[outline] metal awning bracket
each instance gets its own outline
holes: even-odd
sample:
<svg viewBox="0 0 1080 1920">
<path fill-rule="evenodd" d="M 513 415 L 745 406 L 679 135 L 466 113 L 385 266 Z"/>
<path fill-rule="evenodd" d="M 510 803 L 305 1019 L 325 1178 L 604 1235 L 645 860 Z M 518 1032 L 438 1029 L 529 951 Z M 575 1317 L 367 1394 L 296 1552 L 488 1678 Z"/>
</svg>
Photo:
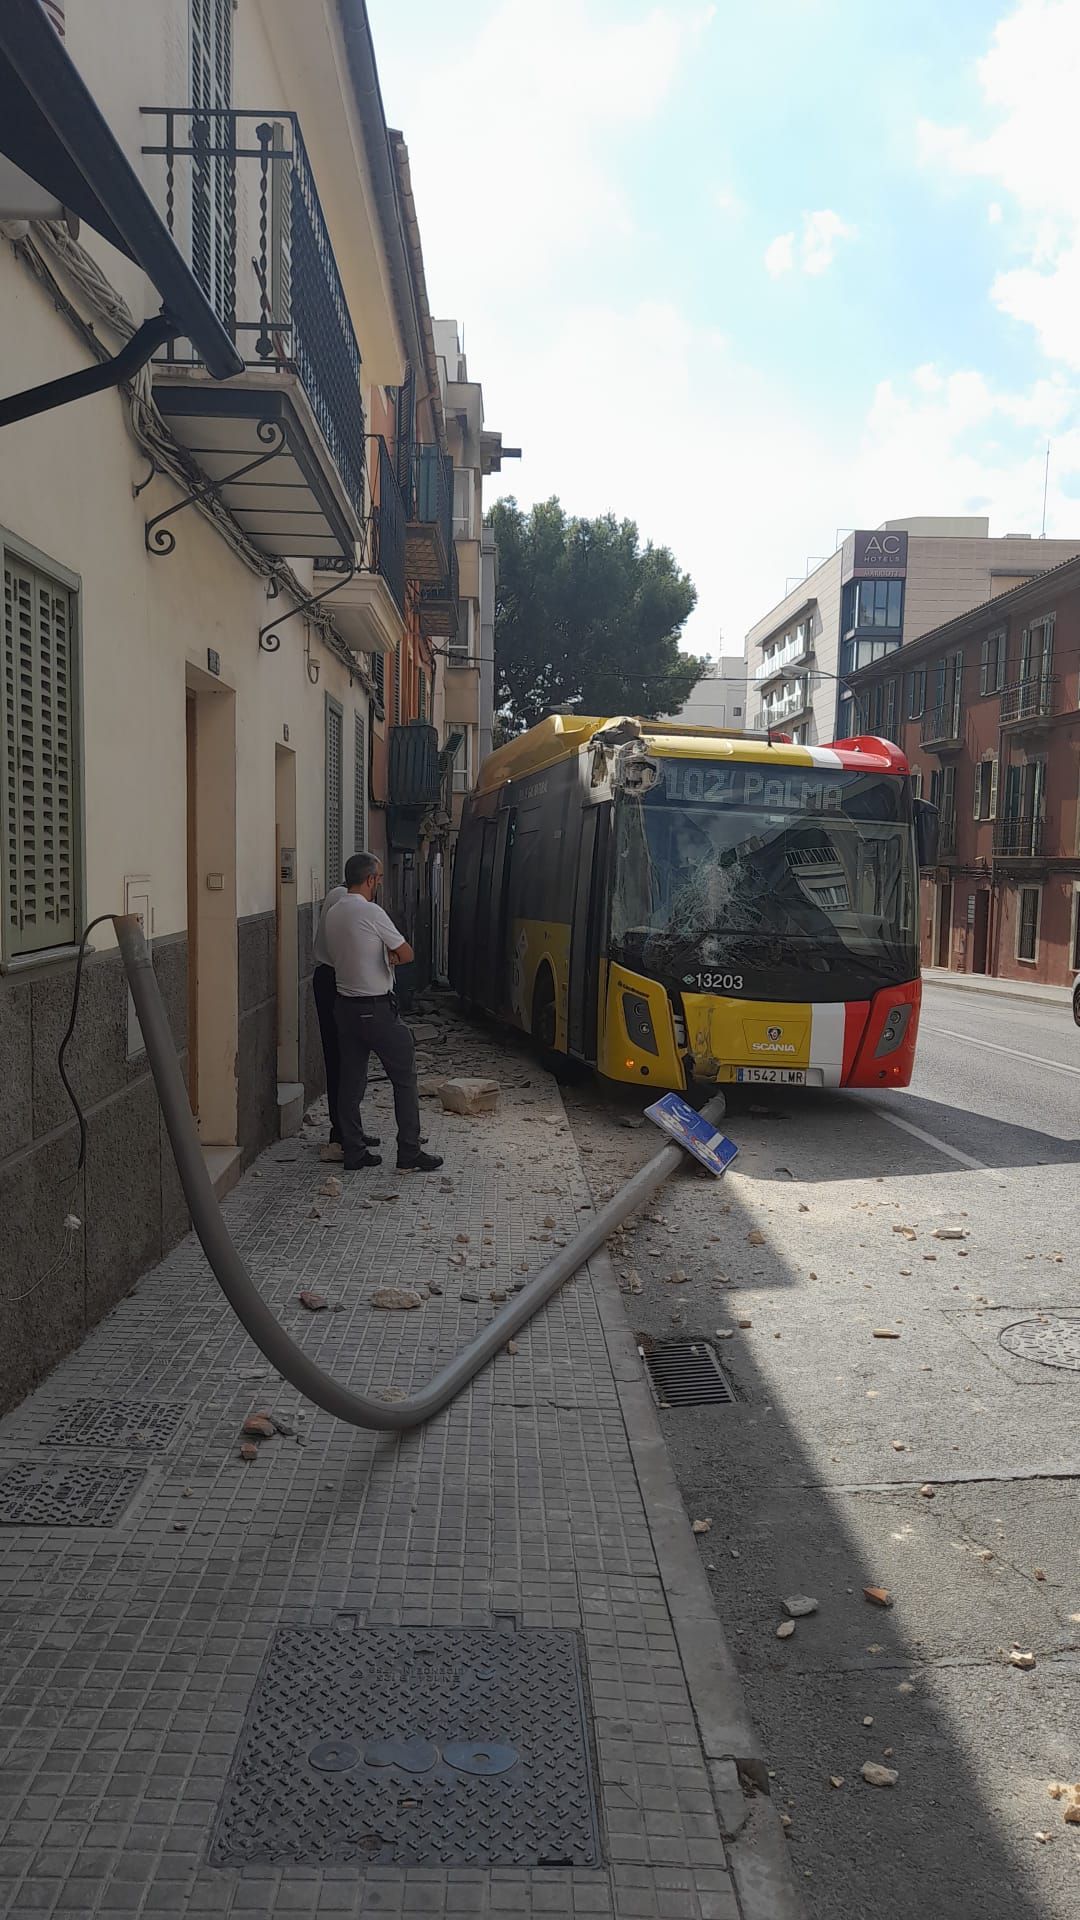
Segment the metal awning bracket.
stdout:
<svg viewBox="0 0 1080 1920">
<path fill-rule="evenodd" d="M 162 558 L 172 553 L 177 546 L 175 535 L 163 524 L 190 506 L 214 497 L 220 490 L 241 480 L 284 451 L 287 445 L 287 434 L 280 422 L 264 418 L 256 423 L 255 434 L 266 450 L 231 473 L 216 480 L 207 479 L 197 484 L 189 494 L 145 523 L 144 536 L 146 552 Z"/>
<path fill-rule="evenodd" d="M 288 620 L 299 614 L 307 615 L 353 579 L 360 568 L 354 562 L 331 586 L 318 595 L 300 600 L 296 605 L 260 629 L 258 640 L 260 651 L 276 652 L 282 643 L 276 629 Z"/>
</svg>

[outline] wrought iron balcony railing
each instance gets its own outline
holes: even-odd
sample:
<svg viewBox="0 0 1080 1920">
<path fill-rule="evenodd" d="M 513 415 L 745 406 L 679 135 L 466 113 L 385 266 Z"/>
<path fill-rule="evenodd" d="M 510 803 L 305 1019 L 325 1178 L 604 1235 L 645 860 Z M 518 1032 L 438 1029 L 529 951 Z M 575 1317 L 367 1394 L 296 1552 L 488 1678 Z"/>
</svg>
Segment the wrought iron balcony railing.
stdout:
<svg viewBox="0 0 1080 1920">
<path fill-rule="evenodd" d="M 926 711 L 921 725 L 920 742 L 922 746 L 955 746 L 961 744 L 963 722 L 962 713 L 958 712 L 954 702 L 951 700 Z"/>
<path fill-rule="evenodd" d="M 1002 688 L 1000 699 L 1000 720 L 1002 725 L 1047 717 L 1054 711 L 1057 680 L 1053 675 L 1038 671 L 1017 682 Z"/>
<path fill-rule="evenodd" d="M 407 573 L 425 585 L 439 585 L 447 582 L 453 549 L 453 467 L 451 458 L 431 444 L 414 448 L 411 472 L 410 496 L 408 502 Z"/>
<path fill-rule="evenodd" d="M 1044 821 L 1038 815 L 1021 815 L 1003 818 L 994 827 L 994 852 L 996 856 L 1017 858 L 1038 857 L 1042 851 Z"/>
<path fill-rule="evenodd" d="M 365 429 L 360 387 L 361 357 L 319 196 L 296 116 L 287 112 L 225 109 L 147 108 L 142 112 L 161 129 L 161 140 L 142 149 L 155 165 L 166 224 L 248 367 L 295 375 L 302 387 L 348 495 L 358 513 L 364 505 Z M 164 358 L 175 364 L 200 364 L 189 342 L 177 340 L 166 349 Z"/>
</svg>

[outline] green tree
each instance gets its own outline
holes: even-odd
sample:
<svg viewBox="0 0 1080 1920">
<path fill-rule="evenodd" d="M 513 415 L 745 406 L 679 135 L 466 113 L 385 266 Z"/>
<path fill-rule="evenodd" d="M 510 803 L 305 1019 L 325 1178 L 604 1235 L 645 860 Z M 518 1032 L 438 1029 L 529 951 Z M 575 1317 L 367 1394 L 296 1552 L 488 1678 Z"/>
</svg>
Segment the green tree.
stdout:
<svg viewBox="0 0 1080 1920">
<path fill-rule="evenodd" d="M 701 676 L 704 663 L 678 649 L 679 635 L 696 602 L 696 589 L 667 548 L 641 544 L 636 524 L 607 515 L 594 519 L 568 517 L 556 497 L 536 505 L 526 514 L 511 497 L 495 504 L 491 515 L 497 539 L 499 576 L 495 625 L 496 702 L 503 733 L 509 735 L 534 724 L 553 708 L 568 707 L 586 714 L 656 716 L 677 711 Z"/>
</svg>

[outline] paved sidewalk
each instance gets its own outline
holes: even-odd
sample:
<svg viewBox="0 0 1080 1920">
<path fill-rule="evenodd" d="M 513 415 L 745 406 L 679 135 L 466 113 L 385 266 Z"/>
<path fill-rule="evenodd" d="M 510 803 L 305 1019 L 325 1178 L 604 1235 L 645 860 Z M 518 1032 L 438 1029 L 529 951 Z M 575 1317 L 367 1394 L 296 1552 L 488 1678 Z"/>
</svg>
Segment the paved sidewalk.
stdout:
<svg viewBox="0 0 1080 1920">
<path fill-rule="evenodd" d="M 770 1802 L 743 1800 L 730 1758 L 744 1732 L 718 1629 L 606 1258 L 571 1283 L 441 1418 L 402 1438 L 358 1432 L 305 1405 L 269 1368 L 230 1314 L 193 1238 L 184 1241 L 0 1429 L 0 1913 L 11 1916 L 454 1915 L 496 1920 L 545 1915 L 764 1920 L 792 1912 Z M 225 1203 L 230 1229 L 268 1299 L 308 1352 L 356 1388 L 399 1397 L 420 1385 L 496 1311 L 490 1296 L 523 1283 L 589 1208 L 588 1190 L 556 1089 L 521 1056 L 452 1026 L 448 1048 L 429 1032 L 429 1053 L 497 1072 L 504 1088 L 497 1116 L 473 1122 L 424 1106 L 432 1147 L 446 1155 L 446 1178 L 400 1178 L 390 1169 L 346 1178 L 343 1198 L 322 1197 L 317 1128 L 268 1151 Z M 249 1465 L 239 1459 L 241 1420 L 265 1408 L 281 1426 Z M 377 1284 L 420 1288 L 425 1304 L 411 1312 L 373 1309 Z M 301 1288 L 318 1289 L 333 1305 L 313 1314 L 296 1303 Z M 374 1100 L 385 1144 L 392 1134 L 386 1088 Z M 723 1842 L 750 1816 L 732 1856 Z"/>
<path fill-rule="evenodd" d="M 924 968 L 922 977 L 925 983 L 975 993 L 982 993 L 1004 998 L 1025 1000 L 1044 1005 L 1070 1007 L 1072 988 L 1065 986 L 1056 986 L 977 974 L 962 973 L 940 968 Z"/>
</svg>

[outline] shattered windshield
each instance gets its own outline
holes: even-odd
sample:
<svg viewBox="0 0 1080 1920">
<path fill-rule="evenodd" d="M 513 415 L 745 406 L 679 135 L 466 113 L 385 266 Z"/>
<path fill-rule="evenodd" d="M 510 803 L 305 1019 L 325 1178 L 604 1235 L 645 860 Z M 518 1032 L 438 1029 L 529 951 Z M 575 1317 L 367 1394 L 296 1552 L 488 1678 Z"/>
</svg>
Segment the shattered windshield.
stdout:
<svg viewBox="0 0 1080 1920">
<path fill-rule="evenodd" d="M 916 877 L 908 784 L 896 777 L 818 768 L 776 770 L 747 763 L 716 764 L 669 759 L 657 787 L 641 798 L 623 792 L 617 798 L 611 932 L 613 952 L 625 965 L 674 985 L 719 989 L 728 974 L 751 974 L 755 991 L 804 998 L 811 989 L 807 974 L 824 976 L 811 990 L 816 997 L 849 997 L 915 975 Z"/>
</svg>

